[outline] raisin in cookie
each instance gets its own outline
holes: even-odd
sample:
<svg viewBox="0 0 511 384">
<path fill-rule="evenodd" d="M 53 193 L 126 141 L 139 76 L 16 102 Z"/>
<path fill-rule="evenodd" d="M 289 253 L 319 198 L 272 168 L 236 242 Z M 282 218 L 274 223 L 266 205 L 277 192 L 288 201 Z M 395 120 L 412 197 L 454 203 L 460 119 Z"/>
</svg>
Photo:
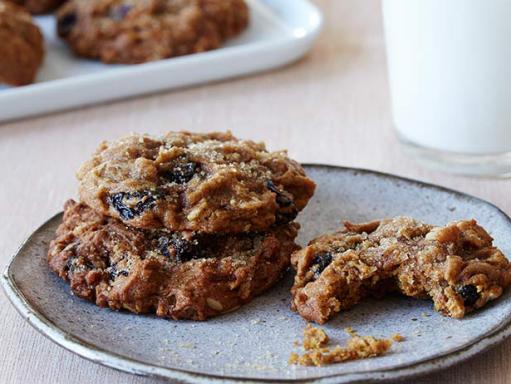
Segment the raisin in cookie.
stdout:
<svg viewBox="0 0 511 384">
<path fill-rule="evenodd" d="M 29 12 L 33 14 L 41 14 L 50 12 L 54 10 L 60 6 L 66 0 L 8 0 L 22 6 Z"/>
<path fill-rule="evenodd" d="M 71 0 L 59 10 L 57 28 L 59 36 L 66 41 L 77 55 L 100 60 L 106 63 L 140 63 L 209 50 L 217 48 L 227 39 L 235 36 L 247 27 L 249 19 L 249 9 L 243 0 Z"/>
<path fill-rule="evenodd" d="M 150 229 L 164 227 L 173 231 L 189 230 L 210 233 L 260 231 L 265 230 L 275 223 L 280 224 L 293 221 L 299 211 L 304 208 L 314 191 L 315 185 L 305 174 L 302 166 L 287 157 L 285 152 L 268 152 L 263 144 L 239 140 L 228 133 L 195 134 L 184 132 L 170 132 L 161 137 L 152 137 L 145 135 L 133 135 L 111 143 L 103 143 L 92 158 L 85 163 L 78 172 L 81 200 L 96 211 L 119 219 L 131 226 Z"/>
<path fill-rule="evenodd" d="M 437 311 L 455 318 L 462 318 L 466 313 L 483 306 L 489 301 L 498 298 L 506 287 L 511 284 L 511 265 L 501 251 L 492 245 L 492 237 L 473 220 L 453 222 L 444 227 L 437 227 L 421 223 L 408 217 L 398 217 L 393 219 L 361 224 L 346 223 L 344 229 L 337 233 L 320 236 L 303 249 L 293 254 L 292 263 L 297 272 L 292 290 L 293 301 L 292 306 L 303 318 L 323 324 L 341 310 L 348 309 L 368 295 L 380 296 L 389 291 L 396 290 L 408 296 L 419 298 L 431 298 Z"/>
<path fill-rule="evenodd" d="M 100 215 L 85 205 L 69 201 L 65 205 L 64 219 L 57 231 L 57 238 L 51 242 L 48 257 L 50 268 L 69 283 L 77 296 L 93 301 L 100 306 L 118 310 L 125 309 L 138 313 L 155 313 L 159 316 L 168 318 L 201 320 L 236 309 L 273 285 L 288 267 L 291 253 L 298 248 L 294 242 L 297 232 L 298 224 L 288 224 L 274 227 L 263 233 L 250 233 L 234 235 L 202 235 L 191 233 L 173 233 L 163 230 L 142 230 L 128 227 L 118 220 Z"/>
<path fill-rule="evenodd" d="M 4 83 L 17 86 L 29 84 L 33 82 L 38 70 L 42 63 L 44 55 L 44 44 L 43 37 L 38 27 L 34 24 L 30 15 L 20 7 L 11 3 L 0 1 L 0 83 Z"/>
</svg>

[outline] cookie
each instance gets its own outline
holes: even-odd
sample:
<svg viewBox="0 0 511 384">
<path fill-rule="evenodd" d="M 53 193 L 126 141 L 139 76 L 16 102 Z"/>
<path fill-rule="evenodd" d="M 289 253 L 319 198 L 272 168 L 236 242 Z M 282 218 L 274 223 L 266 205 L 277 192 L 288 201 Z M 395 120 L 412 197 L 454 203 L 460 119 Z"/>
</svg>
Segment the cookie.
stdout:
<svg viewBox="0 0 511 384">
<path fill-rule="evenodd" d="M 27 11 L 33 14 L 42 14 L 50 12 L 58 8 L 66 0 L 8 0 L 10 1 L 24 7 Z"/>
<path fill-rule="evenodd" d="M 260 294 L 277 282 L 288 267 L 291 253 L 298 248 L 294 242 L 297 232 L 298 224 L 288 224 L 274 227 L 263 233 L 249 233 L 234 235 L 182 233 L 174 233 L 163 230 L 145 230 L 132 228 L 115 219 L 100 215 L 85 205 L 70 200 L 66 203 L 63 221 L 57 231 L 57 238 L 51 242 L 48 255 L 50 268 L 69 283 L 75 295 L 94 302 L 99 306 L 119 310 L 124 309 L 137 313 L 155 313 L 159 316 L 168 318 L 201 320 L 233 310 Z"/>
<path fill-rule="evenodd" d="M 82 201 L 98 212 L 121 220 L 131 226 L 150 229 L 157 228 L 166 228 L 172 231 L 196 231 L 209 233 L 263 231 L 274 224 L 283 224 L 293 221 L 299 211 L 303 209 L 314 192 L 315 184 L 308 178 L 300 165 L 287 157 L 285 152 L 268 152 L 262 143 L 238 140 L 229 133 L 196 134 L 184 132 L 170 132 L 161 137 L 151 137 L 147 135 L 133 135 L 111 143 L 103 143 L 92 158 L 85 163 L 78 172 L 80 195 Z"/>
<path fill-rule="evenodd" d="M 419 222 L 406 216 L 363 224 L 346 223 L 344 229 L 336 233 L 321 236 L 312 241 L 307 247 L 293 254 L 291 263 L 297 272 L 292 290 L 292 307 L 305 319 L 323 324 L 337 313 L 353 306 L 368 295 L 381 296 L 390 291 L 398 291 L 407 296 L 432 299 L 436 310 L 447 316 L 459 318 L 499 297 L 511 283 L 511 265 L 501 251 L 492 245 L 492 237 L 473 220 L 453 222 L 444 227 L 437 227 Z"/>
<path fill-rule="evenodd" d="M 17 86 L 29 84 L 33 82 L 36 76 L 38 70 L 42 63 L 44 55 L 44 44 L 43 37 L 38 27 L 34 24 L 30 15 L 20 7 L 8 2 L 0 1 L 0 83 L 5 83 L 11 85 Z"/>
<path fill-rule="evenodd" d="M 153 61 L 176 56 L 206 51 L 217 48 L 227 39 L 236 36 L 247 27 L 249 20 L 249 9 L 243 0 L 71 0 L 59 9 L 57 17 L 57 28 L 59 36 L 65 40 L 76 55 L 100 60 L 106 63 L 121 63 L 132 64 Z"/>
</svg>

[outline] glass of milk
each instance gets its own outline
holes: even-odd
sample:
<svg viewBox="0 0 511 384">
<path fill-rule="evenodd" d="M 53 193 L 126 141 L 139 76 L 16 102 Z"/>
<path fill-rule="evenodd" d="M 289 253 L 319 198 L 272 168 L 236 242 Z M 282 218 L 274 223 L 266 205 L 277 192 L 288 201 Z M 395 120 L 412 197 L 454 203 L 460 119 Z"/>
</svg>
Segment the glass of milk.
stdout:
<svg viewBox="0 0 511 384">
<path fill-rule="evenodd" d="M 396 130 L 406 149 L 424 162 L 451 172 L 478 175 L 511 175 L 511 0 L 383 0 L 383 11 L 393 115 Z"/>
</svg>

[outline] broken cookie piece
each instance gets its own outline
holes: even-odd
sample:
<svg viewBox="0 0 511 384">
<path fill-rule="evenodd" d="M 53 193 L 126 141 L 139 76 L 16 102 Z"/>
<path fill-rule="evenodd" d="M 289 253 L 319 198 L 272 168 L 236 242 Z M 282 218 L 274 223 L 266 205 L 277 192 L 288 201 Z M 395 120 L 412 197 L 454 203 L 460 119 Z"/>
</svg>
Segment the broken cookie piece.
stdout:
<svg viewBox="0 0 511 384">
<path fill-rule="evenodd" d="M 345 223 L 345 228 L 336 233 L 323 235 L 310 242 L 307 247 L 292 254 L 292 264 L 297 272 L 292 290 L 292 307 L 306 320 L 324 323 L 341 311 L 352 307 L 365 297 L 370 295 L 380 297 L 390 291 L 397 291 L 407 296 L 432 299 L 436 310 L 447 316 L 459 318 L 499 297 L 505 288 L 511 284 L 511 264 L 499 249 L 493 246 L 493 238 L 474 220 L 453 222 L 444 227 L 438 227 L 422 223 L 408 217 L 398 217 L 391 219 L 361 224 Z"/>
</svg>

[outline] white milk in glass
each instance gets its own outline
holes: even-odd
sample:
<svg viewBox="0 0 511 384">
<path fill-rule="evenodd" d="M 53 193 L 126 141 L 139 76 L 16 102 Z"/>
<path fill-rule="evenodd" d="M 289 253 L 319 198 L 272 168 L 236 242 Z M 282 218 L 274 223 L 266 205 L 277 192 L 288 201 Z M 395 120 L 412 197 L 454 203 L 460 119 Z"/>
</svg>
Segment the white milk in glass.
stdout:
<svg viewBox="0 0 511 384">
<path fill-rule="evenodd" d="M 511 0 L 383 0 L 383 9 L 394 123 L 399 135 L 404 141 L 426 150 L 430 149 L 445 154 L 473 156 L 473 158 L 497 160 L 499 155 L 511 154 Z"/>
</svg>

